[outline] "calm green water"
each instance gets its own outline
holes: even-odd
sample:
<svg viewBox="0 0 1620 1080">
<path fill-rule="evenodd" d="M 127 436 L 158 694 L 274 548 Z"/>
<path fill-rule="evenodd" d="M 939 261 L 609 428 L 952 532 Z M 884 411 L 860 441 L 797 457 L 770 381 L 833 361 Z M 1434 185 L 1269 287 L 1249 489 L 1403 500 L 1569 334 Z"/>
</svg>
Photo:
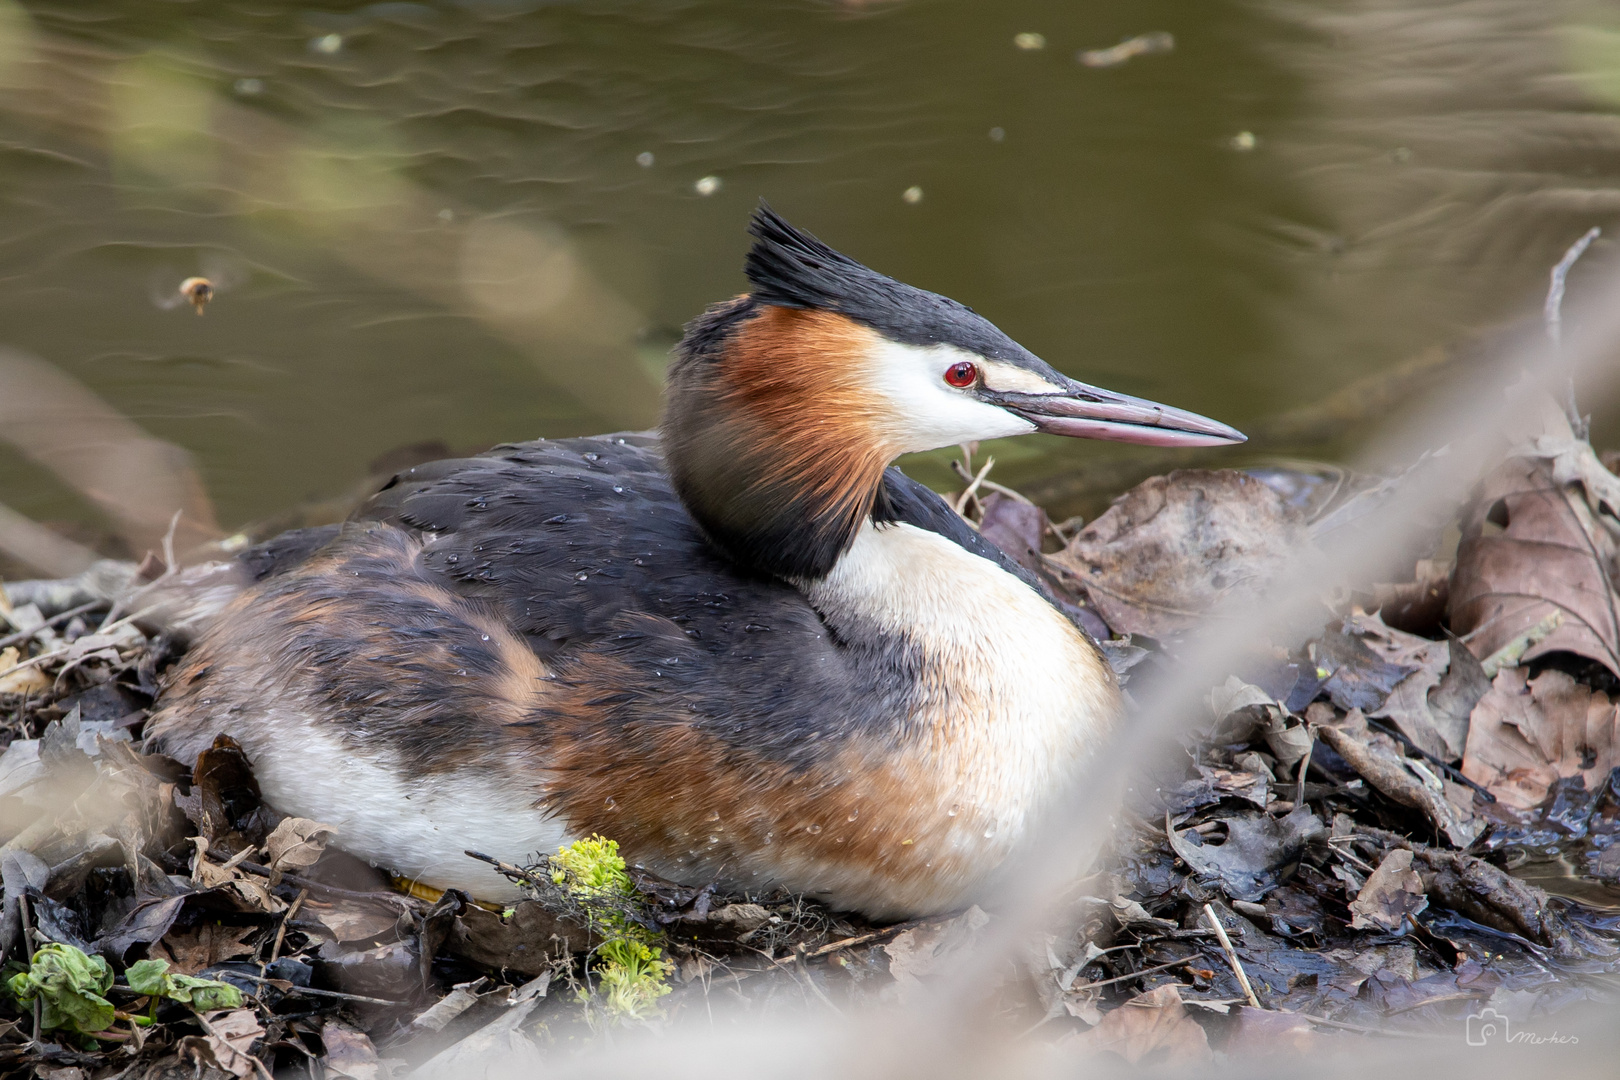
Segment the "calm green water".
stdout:
<svg viewBox="0 0 1620 1080">
<path fill-rule="evenodd" d="M 0 16 L 0 343 L 47 359 L 152 433 L 191 451 L 223 523 L 232 526 L 352 488 L 379 454 L 424 439 L 471 451 L 498 441 L 645 426 L 654 422 L 662 357 L 683 322 L 707 303 L 740 291 L 745 219 L 758 197 L 875 268 L 968 302 L 1059 368 L 1090 381 L 1197 409 L 1242 426 L 1478 328 L 1536 311 L 1549 265 L 1586 228 L 1620 219 L 1620 13 L 1607 4 L 1420 1 L 1311 4 L 921 0 L 869 3 L 702 0 L 337 4 L 5 1 Z M 91 520 L 94 511 L 40 464 L 0 444 L 0 502 L 39 520 Z M 1176 48 L 1106 69 L 1078 64 L 1075 53 L 1153 30 L 1173 33 Z M 1035 439 L 999 451 L 1013 479 L 1062 468 L 1081 450 Z M 156 302 L 199 271 L 223 286 L 204 317 Z M 1611 256 L 1603 239 L 1571 283 Z"/>
</svg>

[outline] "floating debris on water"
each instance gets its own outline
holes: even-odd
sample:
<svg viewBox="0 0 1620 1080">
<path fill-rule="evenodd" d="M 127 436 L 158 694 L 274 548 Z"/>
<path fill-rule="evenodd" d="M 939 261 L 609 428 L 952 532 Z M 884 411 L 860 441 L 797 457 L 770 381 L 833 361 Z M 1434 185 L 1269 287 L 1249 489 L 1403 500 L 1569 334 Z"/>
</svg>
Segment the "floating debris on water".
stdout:
<svg viewBox="0 0 1620 1080">
<path fill-rule="evenodd" d="M 696 181 L 694 185 L 694 189 L 698 195 L 706 197 L 711 196 L 721 190 L 723 183 L 720 177 L 713 175 L 707 175 Z"/>
<path fill-rule="evenodd" d="M 908 204 L 916 204 L 921 202 L 924 196 L 923 188 L 914 185 L 906 189 L 902 194 L 902 200 Z"/>
<path fill-rule="evenodd" d="M 645 168 L 651 168 L 655 162 L 655 157 L 653 153 L 649 151 L 643 151 L 636 156 L 635 160 L 638 166 Z"/>
<path fill-rule="evenodd" d="M 995 126 L 990 129 L 988 134 L 991 141 L 998 143 L 1003 142 L 1006 136 L 1005 129 L 999 126 Z"/>
<path fill-rule="evenodd" d="M 1017 33 L 1013 40 L 1016 47 L 1021 50 L 1032 51 L 1044 49 L 1047 43 L 1043 34 L 1031 32 Z"/>
<path fill-rule="evenodd" d="M 1243 152 L 1251 151 L 1257 148 L 1258 140 L 1253 132 L 1245 130 L 1238 133 L 1229 140 L 1229 145 L 1232 149 Z"/>
<path fill-rule="evenodd" d="M 1077 54 L 1078 63 L 1088 67 L 1099 68 L 1118 66 L 1135 57 L 1155 53 L 1166 53 L 1174 50 L 1174 37 L 1170 32 L 1158 31 L 1143 34 L 1125 40 L 1109 48 L 1082 51 Z"/>
<path fill-rule="evenodd" d="M 330 55 L 338 53 L 342 48 L 344 43 L 342 35 L 335 33 L 330 33 L 311 40 L 309 47 L 312 52 Z"/>
</svg>

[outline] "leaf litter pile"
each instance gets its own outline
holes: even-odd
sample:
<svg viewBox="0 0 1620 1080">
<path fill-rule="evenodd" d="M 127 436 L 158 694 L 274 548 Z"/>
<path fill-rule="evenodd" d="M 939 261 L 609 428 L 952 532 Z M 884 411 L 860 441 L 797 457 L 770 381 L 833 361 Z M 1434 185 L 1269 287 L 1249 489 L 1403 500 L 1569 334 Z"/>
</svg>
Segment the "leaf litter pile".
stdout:
<svg viewBox="0 0 1620 1080">
<path fill-rule="evenodd" d="M 1071 886 L 1064 923 L 1026 946 L 1019 974 L 989 991 L 991 1005 L 1035 1038 L 1136 1061 L 1208 1062 L 1216 1051 L 1302 1051 L 1347 1035 L 1421 1033 L 1489 1006 L 1518 1021 L 1620 994 L 1620 480 L 1554 406 L 1492 471 L 1399 580 L 1323 598 L 1321 622 L 1296 640 L 1258 644 L 1182 736 L 1183 758 L 1158 767 L 1118 815 L 1104 867 Z M 0 1077 L 473 1076 L 492 1052 L 538 1068 L 547 1056 L 590 1046 L 617 1025 L 667 1023 L 698 1010 L 733 1024 L 789 1007 L 849 1012 L 869 1003 L 915 1001 L 995 914 L 980 910 L 882 927 L 790 895 L 730 896 L 662 881 L 625 864 L 611 838 L 594 837 L 516 867 L 474 853 L 527 897 L 504 908 L 402 882 L 343 853 L 340 829 L 279 814 L 261 800 L 250 760 L 226 738 L 191 763 L 141 752 L 141 725 L 181 645 L 141 603 L 175 576 L 154 558 L 141 566 L 102 564 L 77 580 L 14 583 L 0 597 L 0 713 L 8 746 L 1 758 Z M 1398 482 L 1306 467 L 1178 471 L 1141 482 L 1092 522 L 1051 523 L 1040 508 L 991 480 L 964 453 L 958 511 L 1043 581 L 1099 639 L 1130 692 L 1174 671 L 1185 636 L 1233 595 L 1259 596 L 1295 552 L 1351 527 Z"/>
</svg>

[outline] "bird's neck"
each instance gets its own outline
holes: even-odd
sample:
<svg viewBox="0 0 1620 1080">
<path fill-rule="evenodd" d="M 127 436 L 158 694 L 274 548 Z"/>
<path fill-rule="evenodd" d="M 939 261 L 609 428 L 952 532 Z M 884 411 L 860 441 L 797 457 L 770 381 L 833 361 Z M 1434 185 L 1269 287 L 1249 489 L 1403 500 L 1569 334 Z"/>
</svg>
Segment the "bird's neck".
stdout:
<svg viewBox="0 0 1620 1080">
<path fill-rule="evenodd" d="M 800 586 L 807 598 L 853 653 L 892 666 L 905 684 L 897 698 L 906 702 L 894 740 L 890 767 L 915 798 L 919 829 L 941 823 L 964 833 L 953 842 L 986 852 L 1015 844 L 1052 794 L 1060 791 L 1117 719 L 1121 698 L 1112 672 L 1090 641 L 1039 593 L 1011 573 L 933 532 L 898 522 L 864 525 L 848 551 L 825 578 Z"/>
<path fill-rule="evenodd" d="M 689 326 L 670 371 L 662 436 L 666 463 L 680 499 L 711 540 L 734 560 L 756 571 L 792 580 L 817 580 L 829 573 L 869 519 L 880 493 L 883 471 L 897 452 L 873 434 L 876 426 L 858 384 L 858 357 L 871 347 L 873 333 L 836 314 L 763 305 L 746 296 L 711 308 Z"/>
</svg>

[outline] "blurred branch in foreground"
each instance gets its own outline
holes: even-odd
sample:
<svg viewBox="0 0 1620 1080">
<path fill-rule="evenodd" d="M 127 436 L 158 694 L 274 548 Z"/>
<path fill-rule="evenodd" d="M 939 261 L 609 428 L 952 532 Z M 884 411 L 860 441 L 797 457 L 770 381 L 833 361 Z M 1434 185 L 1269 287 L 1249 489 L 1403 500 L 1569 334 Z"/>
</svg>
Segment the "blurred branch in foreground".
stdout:
<svg viewBox="0 0 1620 1080">
<path fill-rule="evenodd" d="M 22 563 L 52 577 L 71 577 L 89 568 L 97 559 L 96 553 L 59 535 L 7 506 L 0 504 L 0 551 Z"/>
<path fill-rule="evenodd" d="M 211 503 L 187 451 L 150 435 L 72 378 L 41 359 L 0 346 L 0 437 L 52 472 L 103 512 L 136 555 L 159 550 L 176 512 L 181 513 L 174 540 L 176 550 L 183 552 L 220 535 Z M 0 516 L 0 547 L 45 572 L 63 576 L 86 568 L 95 556 L 17 515 Z"/>
</svg>

